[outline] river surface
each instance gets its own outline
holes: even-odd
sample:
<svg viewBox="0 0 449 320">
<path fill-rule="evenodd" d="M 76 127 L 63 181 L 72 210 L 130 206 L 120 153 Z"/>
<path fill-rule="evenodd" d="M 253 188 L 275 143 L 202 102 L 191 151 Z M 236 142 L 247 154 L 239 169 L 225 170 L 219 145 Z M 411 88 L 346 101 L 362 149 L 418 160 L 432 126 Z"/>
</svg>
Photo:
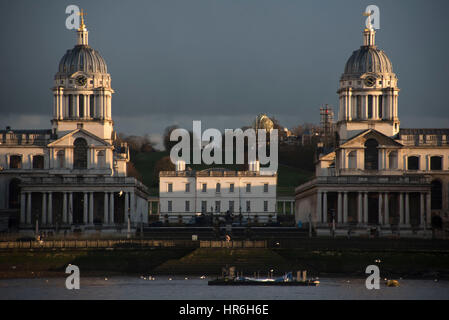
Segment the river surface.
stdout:
<svg viewBox="0 0 449 320">
<path fill-rule="evenodd" d="M 319 279 L 320 283 L 319 287 L 253 287 L 232 286 L 220 287 L 207 285 L 208 278 L 202 279 L 198 277 L 174 277 L 170 281 L 168 276 L 159 276 L 152 280 L 147 278 L 118 276 L 106 278 L 92 277 L 81 278 L 79 290 L 68 290 L 65 286 L 65 278 L 4 279 L 0 281 L 0 299 L 113 299 L 132 299 L 177 300 L 182 299 L 193 300 L 240 299 L 269 300 L 345 299 L 449 299 L 449 281 L 417 280 L 400 279 L 400 287 L 387 287 L 382 280 L 380 289 L 367 290 L 365 286 L 365 279 L 343 278 L 333 278 Z"/>
</svg>

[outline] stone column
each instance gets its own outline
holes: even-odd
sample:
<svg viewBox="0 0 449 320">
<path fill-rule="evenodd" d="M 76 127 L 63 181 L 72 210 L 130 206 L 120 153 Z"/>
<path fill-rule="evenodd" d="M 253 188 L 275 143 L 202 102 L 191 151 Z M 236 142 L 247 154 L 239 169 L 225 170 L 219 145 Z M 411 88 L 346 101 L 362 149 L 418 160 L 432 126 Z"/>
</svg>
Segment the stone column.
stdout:
<svg viewBox="0 0 449 320">
<path fill-rule="evenodd" d="M 32 194 L 31 192 L 27 192 L 27 215 L 26 222 L 27 224 L 31 224 L 31 214 Z"/>
<path fill-rule="evenodd" d="M 431 225 L 431 195 L 429 191 L 426 195 L 426 224 L 430 229 Z"/>
<path fill-rule="evenodd" d="M 108 196 L 109 196 L 108 192 L 104 192 L 104 216 L 103 225 L 105 225 L 109 223 L 108 218 L 109 209 L 108 208 Z"/>
<path fill-rule="evenodd" d="M 357 221 L 358 219 L 357 223 L 363 223 L 363 217 L 362 219 L 363 214 L 362 197 L 362 192 L 359 192 L 358 195 L 358 204 Z"/>
<path fill-rule="evenodd" d="M 286 210 L 285 201 L 282 201 L 283 207 L 283 214 L 285 215 L 286 214 Z"/>
<path fill-rule="evenodd" d="M 323 197 L 323 215 L 322 222 L 325 223 L 327 222 L 328 212 L 327 194 L 327 191 L 325 191 L 322 193 Z"/>
<path fill-rule="evenodd" d="M 403 205 L 404 203 L 403 199 L 403 195 L 402 191 L 399 195 L 399 207 L 400 221 L 400 225 L 403 225 L 404 223 L 404 209 Z"/>
<path fill-rule="evenodd" d="M 65 192 L 63 192 L 63 222 L 65 225 L 68 221 L 67 216 L 67 193 Z"/>
<path fill-rule="evenodd" d="M 318 191 L 317 194 L 317 209 L 316 213 L 317 219 L 319 221 L 321 220 L 323 223 L 324 221 L 322 213 L 322 195 L 321 191 Z"/>
<path fill-rule="evenodd" d="M 42 224 L 43 226 L 47 224 L 47 197 L 46 192 L 42 192 L 42 207 L 41 218 Z"/>
<path fill-rule="evenodd" d="M 26 194 L 23 192 L 21 192 L 20 195 L 21 200 L 20 207 L 20 223 L 21 225 L 25 224 L 26 220 Z"/>
<path fill-rule="evenodd" d="M 73 222 L 73 193 L 71 192 L 69 192 L 69 211 L 68 209 L 69 215 L 69 224 L 71 225 Z"/>
<path fill-rule="evenodd" d="M 47 223 L 50 225 L 54 224 L 53 223 L 53 217 L 52 200 L 52 192 L 49 192 L 48 197 L 48 203 L 47 207 L 48 211 L 48 216 Z"/>
<path fill-rule="evenodd" d="M 342 193 L 340 192 L 338 192 L 337 205 L 337 219 L 339 225 L 342 221 Z"/>
<path fill-rule="evenodd" d="M 385 215 L 385 219 L 384 223 L 387 227 L 388 226 L 390 225 L 389 220 L 389 195 L 386 191 L 385 195 L 384 208 Z"/>
<path fill-rule="evenodd" d="M 109 222 L 110 224 L 114 224 L 114 192 L 110 192 L 110 217 Z"/>
<path fill-rule="evenodd" d="M 83 211 L 83 224 L 88 224 L 88 196 L 87 192 L 84 192 L 84 196 Z"/>
<path fill-rule="evenodd" d="M 129 193 L 127 192 L 125 192 L 125 208 L 124 213 L 125 217 L 124 221 L 126 222 L 128 218 L 129 213 L 130 215 L 129 199 Z"/>
<path fill-rule="evenodd" d="M 130 194 L 130 216 L 135 218 L 135 219 L 139 218 L 137 216 L 135 205 L 136 200 L 135 199 L 135 193 L 133 190 Z"/>
<path fill-rule="evenodd" d="M 367 224 L 368 222 L 368 192 L 365 192 L 364 195 L 364 223 Z"/>
<path fill-rule="evenodd" d="M 405 224 L 408 226 L 410 226 L 410 214 L 409 197 L 409 192 L 405 193 Z"/>
<path fill-rule="evenodd" d="M 94 216 L 94 193 L 92 192 L 90 192 L 89 196 L 89 224 L 93 224 Z"/>
<path fill-rule="evenodd" d="M 420 193 L 420 226 L 423 228 L 425 228 L 425 222 L 424 224 L 425 214 L 425 207 L 424 200 L 425 202 L 424 193 Z"/>
<path fill-rule="evenodd" d="M 347 223 L 348 221 L 348 192 L 346 191 L 344 192 L 343 201 L 343 223 Z"/>
<path fill-rule="evenodd" d="M 382 213 L 382 193 L 379 192 L 378 197 L 378 224 L 381 225 L 383 224 Z"/>
</svg>

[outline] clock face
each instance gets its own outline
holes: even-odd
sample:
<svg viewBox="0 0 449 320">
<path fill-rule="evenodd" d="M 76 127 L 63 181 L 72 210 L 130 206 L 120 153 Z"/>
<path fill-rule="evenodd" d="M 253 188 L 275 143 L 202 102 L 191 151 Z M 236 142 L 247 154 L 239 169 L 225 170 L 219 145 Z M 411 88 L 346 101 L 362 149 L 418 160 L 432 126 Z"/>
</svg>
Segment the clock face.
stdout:
<svg viewBox="0 0 449 320">
<path fill-rule="evenodd" d="M 76 80 L 76 84 L 80 86 L 85 86 L 87 82 L 87 78 L 85 76 L 81 75 L 77 77 Z"/>
<path fill-rule="evenodd" d="M 376 81 L 377 80 L 373 77 L 366 77 L 364 81 L 365 85 L 370 87 L 374 85 Z"/>
</svg>

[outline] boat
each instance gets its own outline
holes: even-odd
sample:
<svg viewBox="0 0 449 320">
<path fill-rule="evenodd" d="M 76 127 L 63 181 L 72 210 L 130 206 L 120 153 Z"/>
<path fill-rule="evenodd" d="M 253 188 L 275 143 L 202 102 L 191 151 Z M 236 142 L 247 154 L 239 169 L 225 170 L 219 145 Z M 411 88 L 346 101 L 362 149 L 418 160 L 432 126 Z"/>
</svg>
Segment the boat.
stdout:
<svg viewBox="0 0 449 320">
<path fill-rule="evenodd" d="M 215 285 L 220 286 L 229 285 L 234 286 L 238 285 L 245 286 L 318 286 L 320 281 L 314 280 L 300 280 L 293 278 L 291 272 L 282 277 L 276 278 L 264 278 L 242 277 L 244 276 L 236 277 L 224 277 L 213 280 L 208 281 L 208 285 Z"/>
</svg>

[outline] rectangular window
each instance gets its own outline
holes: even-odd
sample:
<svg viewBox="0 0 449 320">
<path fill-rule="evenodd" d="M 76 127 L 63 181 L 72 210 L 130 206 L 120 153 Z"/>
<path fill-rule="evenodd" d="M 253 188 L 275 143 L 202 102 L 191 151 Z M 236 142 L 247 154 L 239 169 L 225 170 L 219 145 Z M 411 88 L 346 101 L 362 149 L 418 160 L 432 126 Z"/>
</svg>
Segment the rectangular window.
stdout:
<svg viewBox="0 0 449 320">
<path fill-rule="evenodd" d="M 234 183 L 231 183 L 230 186 L 230 193 L 233 193 L 234 191 Z"/>
<path fill-rule="evenodd" d="M 89 103 L 89 107 L 90 117 L 93 118 L 95 117 L 95 98 L 94 100 L 95 96 L 94 95 L 90 95 L 89 98 L 90 102 Z"/>
<path fill-rule="evenodd" d="M 185 192 L 188 193 L 190 192 L 190 183 L 186 183 L 185 188 Z"/>
<path fill-rule="evenodd" d="M 246 191 L 247 193 L 251 192 L 251 185 L 252 184 L 248 183 L 246 185 Z"/>
<path fill-rule="evenodd" d="M 251 212 L 251 202 L 250 201 L 246 201 L 246 210 L 247 212 Z"/>
<path fill-rule="evenodd" d="M 356 99 L 356 118 L 358 119 L 362 119 L 362 102 L 361 98 L 362 98 L 361 96 L 357 96 Z"/>
<path fill-rule="evenodd" d="M 215 201 L 215 211 L 216 213 L 220 213 L 221 209 L 221 202 L 219 201 Z"/>
<path fill-rule="evenodd" d="M 379 96 L 378 99 L 379 97 L 378 112 L 378 118 L 382 119 L 383 115 L 383 96 Z"/>
<path fill-rule="evenodd" d="M 172 202 L 170 199 L 168 202 L 168 212 L 172 212 Z"/>
<path fill-rule="evenodd" d="M 207 211 L 207 201 L 202 201 L 201 203 L 201 207 L 202 213 L 206 213 Z"/>
<path fill-rule="evenodd" d="M 222 184 L 218 183 L 216 185 L 216 193 L 220 193 L 221 191 L 221 185 Z"/>
<path fill-rule="evenodd" d="M 267 212 L 268 210 L 268 201 L 264 201 L 264 212 Z"/>
<path fill-rule="evenodd" d="M 264 186 L 264 192 L 267 193 L 268 193 L 268 183 L 265 183 Z"/>
<path fill-rule="evenodd" d="M 229 201 L 229 209 L 230 213 L 233 213 L 234 211 L 234 201 Z"/>
<path fill-rule="evenodd" d="M 33 169 L 44 169 L 44 156 L 40 155 L 37 155 L 33 156 Z"/>
<path fill-rule="evenodd" d="M 372 95 L 368 95 L 368 119 L 371 119 L 373 116 L 373 97 Z"/>
<path fill-rule="evenodd" d="M 204 183 L 202 185 L 202 192 L 207 192 L 207 185 L 208 184 Z"/>
<path fill-rule="evenodd" d="M 169 193 L 173 192 L 173 185 L 174 184 L 170 183 L 168 185 L 168 192 L 171 192 Z"/>
<path fill-rule="evenodd" d="M 190 201 L 185 201 L 185 211 L 188 212 L 190 211 Z"/>
<path fill-rule="evenodd" d="M 18 155 L 11 155 L 10 158 L 10 168 L 13 169 L 18 169 L 22 168 L 22 156 Z"/>
</svg>

